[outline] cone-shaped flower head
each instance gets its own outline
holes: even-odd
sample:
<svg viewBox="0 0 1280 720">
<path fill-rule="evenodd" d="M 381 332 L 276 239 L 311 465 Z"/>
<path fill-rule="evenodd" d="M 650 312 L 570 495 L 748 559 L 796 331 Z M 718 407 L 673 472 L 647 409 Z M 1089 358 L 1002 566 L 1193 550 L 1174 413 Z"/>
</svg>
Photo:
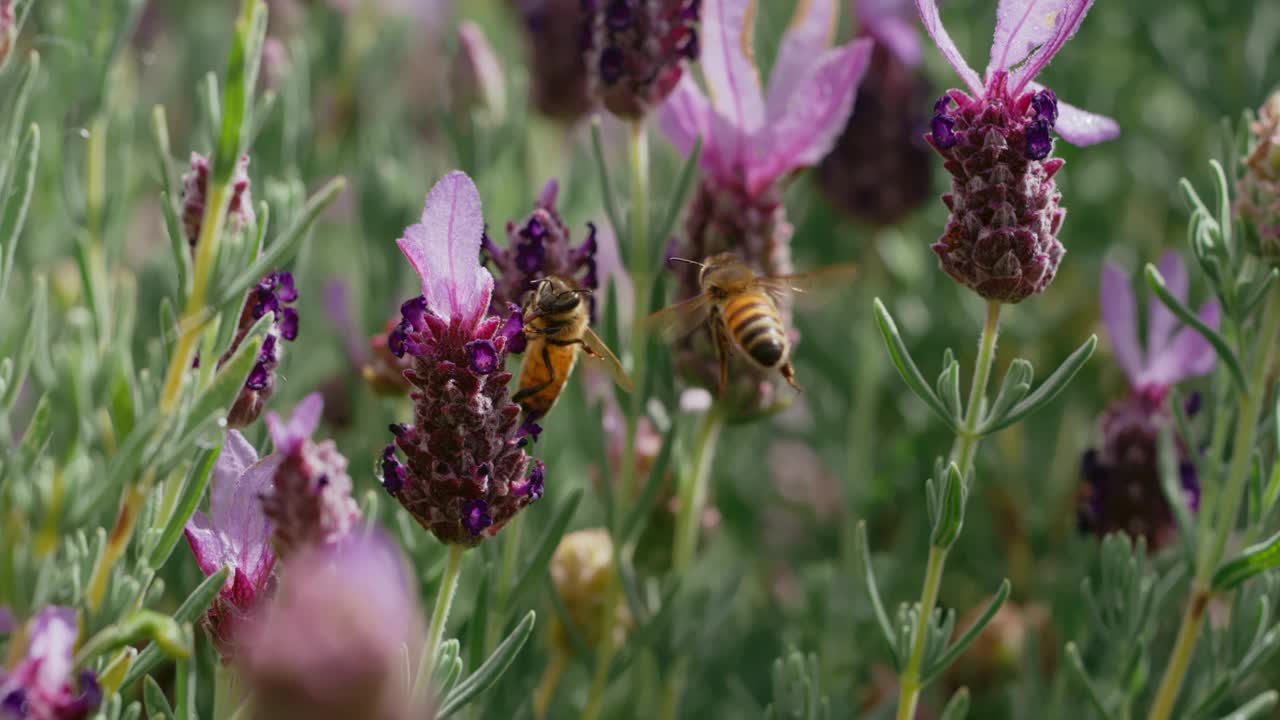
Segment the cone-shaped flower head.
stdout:
<svg viewBox="0 0 1280 720">
<path fill-rule="evenodd" d="M 752 55 L 755 6 L 754 0 L 706 0 L 703 5 L 703 73 L 708 83 L 709 100 L 692 77 L 684 77 L 660 112 L 661 128 L 676 147 L 687 156 L 699 137 L 703 141 L 700 163 L 704 174 L 686 215 L 685 230 L 672 249 L 675 256 L 699 261 L 722 252 L 732 252 L 761 274 L 773 276 L 792 273 L 789 242 L 793 231 L 782 204 L 782 180 L 795 170 L 815 164 L 828 154 L 848 119 L 871 54 L 871 41 L 865 38 L 837 48 L 828 47 L 837 17 L 836 0 L 816 0 L 799 4 L 796 15 L 783 39 L 766 94 Z M 732 386 L 727 389 L 727 405 L 740 415 L 753 415 L 773 405 L 775 378 L 736 358 Z M 707 387 L 717 387 L 718 379 L 710 333 L 700 330 L 681 344 L 681 365 Z M 698 293 L 698 267 L 680 262 L 672 267 L 679 280 L 678 297 L 687 298 Z M 789 325 L 790 305 L 784 301 L 778 306 Z"/>
<path fill-rule="evenodd" d="M 1145 351 L 1139 341 L 1135 295 L 1127 277 L 1122 270 L 1108 264 L 1103 271 L 1101 296 L 1104 316 L 1116 359 L 1132 384 L 1129 396 L 1112 404 L 1100 419 L 1101 447 L 1086 451 L 1082 465 L 1083 480 L 1078 517 L 1082 529 L 1102 536 L 1114 530 L 1145 537 L 1151 547 L 1159 547 L 1175 537 L 1174 517 L 1161 488 L 1158 456 L 1160 432 L 1172 426 L 1173 417 L 1167 401 L 1169 389 L 1182 380 L 1211 372 L 1217 358 L 1211 345 L 1192 328 L 1177 329 L 1177 320 L 1153 294 L 1148 301 L 1147 341 Z M 1183 302 L 1187 297 L 1188 279 L 1185 267 L 1177 254 L 1169 251 L 1162 259 L 1159 267 L 1171 291 Z M 1198 504 L 1199 484 L 1195 468 L 1179 438 L 1178 443 L 1180 483 L 1193 510 Z M 1210 328 L 1219 325 L 1219 309 L 1215 300 L 1201 307 L 1199 316 Z"/>
<path fill-rule="evenodd" d="M 361 718 L 372 720 L 404 720 L 425 715 L 412 712 L 402 661 L 402 647 L 419 648 L 424 640 L 419 603 L 412 578 L 398 549 L 380 532 L 359 530 L 338 546 L 307 546 L 284 562 L 279 592 L 242 631 L 237 665 L 254 698 L 252 718 L 279 720 L 315 720 Z"/>
<path fill-rule="evenodd" d="M 402 321 L 388 339 L 392 353 L 413 358 L 405 375 L 413 387 L 414 423 L 391 426 L 396 441 L 383 452 L 383 485 L 421 524 L 445 543 L 473 546 L 502 527 L 514 514 L 542 495 L 544 472 L 540 462 L 532 467 L 523 447 L 538 427 L 519 423 L 520 407 L 511 401 L 507 387 L 512 375 L 504 367 L 511 343 L 522 335 L 522 318 L 514 306 L 506 320 L 489 312 L 494 279 L 479 261 L 484 224 L 478 190 L 466 174 L 453 171 L 430 191 L 420 223 L 408 228 L 398 244 L 422 280 L 422 295 L 402 304 Z M 397 445 L 407 458 L 407 466 L 400 463 L 395 452 Z"/>
<path fill-rule="evenodd" d="M 352 496 L 352 481 L 347 472 L 348 461 L 337 449 L 333 440 L 314 443 L 310 437 L 318 426 L 323 413 L 323 399 L 321 393 L 313 393 L 300 402 L 287 422 L 274 413 L 267 414 L 267 422 L 274 446 L 275 467 L 271 487 L 262 497 L 263 510 L 274 525 L 271 541 L 280 555 L 286 558 L 304 545 L 335 545 L 349 534 L 360 518 L 358 506 Z"/>
<path fill-rule="evenodd" d="M 299 327 L 299 314 L 292 304 L 299 298 L 291 272 L 280 271 L 267 274 L 250 290 L 243 306 L 236 335 L 231 346 L 219 361 L 219 365 L 230 359 L 258 320 L 269 313 L 273 317 L 259 351 L 257 360 L 227 418 L 228 426 L 235 428 L 246 427 L 260 416 L 268 400 L 274 392 L 275 374 L 283 352 L 283 343 L 295 341 Z"/>
<path fill-rule="evenodd" d="M 817 173 L 821 189 L 836 208 L 853 217 L 877 225 L 892 225 L 923 204 L 932 191 L 930 148 L 921 136 L 928 124 L 927 105 L 931 90 L 920 67 L 922 49 L 911 0 L 860 0 L 855 3 L 859 35 L 875 40 L 869 67 L 859 89 L 853 111 L 830 153 L 818 164 Z"/>
<path fill-rule="evenodd" d="M 530 76 L 530 92 L 532 104 L 541 114 L 566 123 L 573 123 L 588 113 L 593 107 L 593 99 L 588 89 L 588 72 L 582 41 L 584 29 L 587 25 L 590 9 L 584 8 L 582 0 L 513 0 L 523 19 L 528 41 L 528 68 Z"/>
<path fill-rule="evenodd" d="M 202 572 L 209 577 L 229 564 L 233 571 L 201 622 L 224 660 L 230 660 L 235 654 L 234 639 L 237 629 L 262 597 L 270 591 L 276 556 L 270 544 L 271 524 L 263 511 L 261 499 L 270 489 L 279 458 L 274 455 L 260 461 L 252 445 L 235 429 L 227 432 L 223 447 L 212 472 L 209 513 L 196 511 L 185 526 L 185 535 Z"/>
<path fill-rule="evenodd" d="M 1245 160 L 1245 170 L 1239 184 L 1238 212 L 1255 226 L 1259 244 L 1258 253 L 1272 267 L 1280 267 L 1280 90 L 1271 95 L 1250 124 L 1251 149 Z"/>
<path fill-rule="evenodd" d="M 639 118 L 663 102 L 681 80 L 688 62 L 698 59 L 700 50 L 698 27 L 701 0 L 580 0 L 587 15 L 583 35 L 590 91 L 599 97 L 609 111 L 623 118 Z"/>
<path fill-rule="evenodd" d="M 596 291 L 600 285 L 596 256 L 598 247 L 596 226 L 590 223 L 587 238 L 577 247 L 571 244 L 570 230 L 561 217 L 556 207 L 558 182 L 554 178 L 546 184 L 531 213 L 519 223 L 507 222 L 508 245 L 501 249 L 485 235 L 482 239 L 482 251 L 498 274 L 490 304 L 491 314 L 504 313 L 509 305 L 523 306 L 523 301 L 539 280 L 552 275 L 575 280 L 580 288 Z M 522 342 L 519 347 L 508 348 L 513 352 L 522 352 Z M 592 296 L 591 306 L 594 313 L 595 300 Z"/>
<path fill-rule="evenodd" d="M 7 720 L 82 720 L 91 716 L 101 703 L 102 695 L 95 672 L 86 670 L 74 675 L 73 655 L 79 634 L 78 620 L 74 609 L 60 606 L 48 606 L 41 610 L 32 621 L 25 649 L 16 655 L 11 647 L 11 658 L 18 658 L 8 671 L 0 664 L 0 718 Z"/>
<path fill-rule="evenodd" d="M 1093 0 L 1000 0 L 996 28 L 985 84 L 963 58 L 941 23 L 936 0 L 915 0 L 927 32 L 972 93 L 953 89 L 936 101 L 928 141 L 945 160 L 944 167 L 953 176 L 952 191 L 942 197 L 951 212 L 946 229 L 933 248 L 948 274 L 986 299 L 1014 304 L 1044 290 L 1054 277 L 1065 250 L 1057 237 L 1066 213 L 1053 178 L 1065 161 L 1049 157 L 1053 147 L 1052 131 L 1075 145 L 1087 145 L 1116 137 L 1120 130 L 1113 120 L 1083 111 L 1058 100 L 1053 91 L 1032 81 L 1079 28 Z"/>
<path fill-rule="evenodd" d="M 205 156 L 193 152 L 191 156 L 191 167 L 183 177 L 183 186 L 181 204 L 181 216 L 184 234 L 189 245 L 194 248 L 199 240 L 208 194 L 210 163 Z M 234 171 L 231 182 L 231 198 L 228 206 L 224 230 L 230 235 L 234 235 L 256 222 L 247 170 L 249 159 L 247 155 L 241 157 Z"/>
<path fill-rule="evenodd" d="M 589 646 L 594 647 L 601 641 L 603 616 L 612 566 L 613 546 L 609 532 L 601 527 L 572 532 L 562 538 L 552 558 L 549 570 L 554 587 L 575 627 Z M 631 617 L 626 602 L 617 605 L 617 620 L 612 627 L 615 643 L 622 643 L 631 624 Z M 565 653 L 573 653 L 573 645 L 567 630 L 557 621 L 551 626 L 550 640 L 557 649 Z"/>
<path fill-rule="evenodd" d="M 480 27 L 472 21 L 463 21 L 458 28 L 459 48 L 451 68 L 450 84 L 452 108 L 456 111 L 474 110 L 489 121 L 501 121 L 506 111 L 506 81 L 496 53 Z"/>
</svg>

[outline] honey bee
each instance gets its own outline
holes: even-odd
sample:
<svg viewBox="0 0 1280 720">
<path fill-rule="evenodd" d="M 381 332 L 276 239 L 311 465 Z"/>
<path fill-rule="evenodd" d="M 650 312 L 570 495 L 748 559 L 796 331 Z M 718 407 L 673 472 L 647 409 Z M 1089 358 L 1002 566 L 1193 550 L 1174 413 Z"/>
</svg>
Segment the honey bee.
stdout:
<svg viewBox="0 0 1280 720">
<path fill-rule="evenodd" d="M 513 398 L 531 420 L 545 416 L 554 406 L 575 366 L 580 350 L 587 355 L 602 362 L 614 382 L 626 392 L 632 392 L 633 383 L 615 356 L 589 326 L 589 304 L 583 300 L 591 291 L 579 288 L 571 279 L 551 276 L 539 281 L 524 307 L 524 331 L 528 344 L 517 391 Z"/>
<path fill-rule="evenodd" d="M 720 369 L 720 390 L 723 395 L 728 379 L 729 359 L 735 346 L 757 367 L 766 371 L 776 369 L 793 388 L 800 390 L 790 358 L 792 348 L 787 328 L 778 310 L 776 298 L 797 291 L 850 279 L 857 269 L 852 265 L 836 265 L 814 272 L 772 277 L 759 275 L 733 253 L 720 253 L 700 262 L 676 258 L 671 259 L 699 266 L 699 295 L 656 312 L 649 317 L 650 326 L 670 336 L 681 336 L 705 324 L 713 336 Z"/>
</svg>

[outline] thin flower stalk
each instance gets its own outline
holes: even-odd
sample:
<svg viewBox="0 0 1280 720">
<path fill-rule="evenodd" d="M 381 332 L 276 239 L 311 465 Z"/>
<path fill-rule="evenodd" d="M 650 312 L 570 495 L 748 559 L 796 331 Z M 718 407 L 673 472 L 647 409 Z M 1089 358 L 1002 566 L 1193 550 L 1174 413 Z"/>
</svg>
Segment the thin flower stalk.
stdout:
<svg viewBox="0 0 1280 720">
<path fill-rule="evenodd" d="M 1263 312 L 1254 365 L 1246 387 L 1240 397 L 1236 421 L 1237 430 L 1230 464 L 1223 484 L 1206 483 L 1207 488 L 1220 487 L 1221 494 L 1204 502 L 1204 514 L 1211 524 L 1200 535 L 1195 572 L 1175 643 L 1148 716 L 1149 720 L 1166 720 L 1172 716 L 1197 644 L 1212 595 L 1211 580 L 1222 559 L 1243 499 L 1252 464 L 1252 457 L 1260 421 L 1261 399 L 1266 393 L 1267 375 L 1276 358 L 1276 346 L 1280 339 L 1280 296 L 1273 289 Z"/>
<path fill-rule="evenodd" d="M 989 301 L 986 314 L 965 415 L 950 458 L 960 468 L 961 476 L 968 478 L 981 437 L 978 429 L 996 349 L 1002 305 L 999 301 Z M 937 600 L 948 552 L 947 548 L 931 546 L 924 577 L 919 609 L 913 633 L 912 651 L 901 677 L 897 720 L 910 720 L 914 718 L 922 686 L 921 675 L 928 629 Z"/>
<path fill-rule="evenodd" d="M 418 663 L 412 694 L 416 701 L 421 702 L 426 698 L 437 655 L 442 642 L 447 621 L 456 592 L 460 575 L 462 556 L 466 546 L 450 544 L 445 569 L 442 576 L 422 653 Z"/>
</svg>

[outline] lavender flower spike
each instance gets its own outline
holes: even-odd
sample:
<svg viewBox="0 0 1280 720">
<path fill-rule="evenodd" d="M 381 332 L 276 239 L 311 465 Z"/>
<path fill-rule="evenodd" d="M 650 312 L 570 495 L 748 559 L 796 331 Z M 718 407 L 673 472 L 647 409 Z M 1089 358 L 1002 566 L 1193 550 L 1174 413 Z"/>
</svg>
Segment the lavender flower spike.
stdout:
<svg viewBox="0 0 1280 720">
<path fill-rule="evenodd" d="M 274 522 L 272 541 L 277 551 L 285 557 L 305 546 L 331 546 L 344 540 L 361 517 L 358 507 L 352 496 L 352 481 L 347 472 L 348 461 L 338 450 L 333 440 L 314 443 L 310 437 L 319 424 L 323 410 L 323 396 L 317 392 L 302 399 L 286 423 L 274 412 L 267 414 L 267 423 L 275 449 L 274 455 L 278 460 L 270 489 L 262 497 L 263 512 Z"/>
<path fill-rule="evenodd" d="M 397 356 L 411 358 L 404 375 L 413 386 L 414 425 L 393 424 L 394 444 L 407 456 L 407 467 L 400 464 L 393 447 L 383 454 L 383 486 L 426 528 L 446 543 L 472 547 L 499 530 L 514 514 L 542 495 L 544 471 L 540 463 L 532 469 L 524 445 L 541 430 L 534 424 L 519 424 L 520 407 L 511 401 L 507 387 L 512 375 L 504 369 L 508 351 L 522 333 L 521 315 L 513 309 L 508 319 L 489 313 L 495 280 L 479 261 L 484 224 L 478 190 L 466 174 L 454 171 L 438 182 L 428 195 L 421 222 L 408 228 L 398 244 L 422 280 L 422 295 L 402 304 L 402 321 L 388 337 L 388 348 Z"/>
<path fill-rule="evenodd" d="M 702 0 L 581 0 L 586 17 L 582 34 L 590 91 L 599 97 L 609 111 L 623 118 L 638 119 L 665 100 L 684 75 L 687 63 L 698 59 L 701 46 L 697 27 Z"/>
<path fill-rule="evenodd" d="M 402 646 L 419 647 L 423 641 L 422 617 L 416 591 L 401 553 L 382 532 L 355 532 L 349 541 L 335 547 L 311 546 L 286 559 L 280 592 L 244 630 L 239 639 L 245 651 L 237 658 L 240 671 L 255 698 L 253 719 L 318 720 L 358 718 L 373 720 L 403 720 L 430 715 L 412 707 L 401 664 Z"/>
<path fill-rule="evenodd" d="M 17 663 L 7 669 L 0 664 L 0 718 L 23 720 L 83 720 L 91 716 L 101 703 L 102 693 L 95 672 L 84 670 L 73 677 L 73 655 L 80 633 L 75 609 L 59 606 L 49 606 L 42 609 L 32 622 L 25 650 L 17 655 L 10 639 L 10 657 Z"/>
<path fill-rule="evenodd" d="M 1195 329 L 1185 327 L 1175 333 L 1178 323 L 1174 315 L 1151 293 L 1148 299 L 1147 340 L 1145 350 L 1139 341 L 1135 296 L 1127 275 L 1115 265 L 1107 264 L 1103 268 L 1101 294 L 1102 312 L 1116 359 L 1125 372 L 1133 389 L 1140 391 L 1150 389 L 1164 391 L 1185 379 L 1211 372 L 1216 362 L 1215 350 Z M 1187 301 L 1188 277 L 1184 263 L 1176 252 L 1169 251 L 1160 260 L 1158 268 L 1170 291 L 1181 301 Z M 1216 329 L 1219 323 L 1220 309 L 1216 300 L 1211 300 L 1200 307 L 1199 317 L 1207 326 Z"/>
<path fill-rule="evenodd" d="M 271 524 L 262 509 L 260 497 L 270 489 L 272 479 L 281 458 L 273 454 L 260 461 L 252 445 L 238 431 L 230 430 L 214 468 L 210 494 L 210 513 L 194 512 L 185 529 L 185 535 L 201 570 L 207 576 L 215 574 L 225 565 L 231 565 L 232 573 L 201 622 L 224 660 L 229 661 L 235 654 L 234 637 L 237 629 L 260 599 L 270 591 L 276 556 L 270 544 Z"/>
<path fill-rule="evenodd" d="M 1054 131 L 1073 144 L 1087 145 L 1116 137 L 1120 132 L 1114 120 L 1080 110 L 1058 100 L 1054 92 L 1032 81 L 1077 30 L 1092 5 L 1092 0 L 1000 0 L 997 24 L 985 81 L 966 63 L 940 21 L 937 0 L 915 0 L 923 22 L 944 57 L 960 75 L 972 95 L 953 89 L 937 101 L 927 139 L 945 160 L 944 166 L 953 176 L 952 191 L 942 197 L 951 214 L 945 231 L 933 248 L 947 274 L 989 300 L 1014 304 L 1044 290 L 1054 277 L 1065 250 L 1057 237 L 1065 215 L 1054 180 L 1064 161 L 1051 157 Z"/>
</svg>

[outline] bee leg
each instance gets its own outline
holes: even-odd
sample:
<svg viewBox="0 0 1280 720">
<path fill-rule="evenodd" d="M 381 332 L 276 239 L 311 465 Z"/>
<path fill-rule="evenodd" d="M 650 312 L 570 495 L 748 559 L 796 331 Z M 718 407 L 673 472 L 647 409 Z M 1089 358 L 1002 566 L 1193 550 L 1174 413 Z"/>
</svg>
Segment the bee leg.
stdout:
<svg viewBox="0 0 1280 720">
<path fill-rule="evenodd" d="M 723 397 L 726 391 L 731 350 L 726 330 L 722 319 L 717 318 L 716 326 L 712 329 L 715 337 L 715 347 L 720 370 L 719 385 L 719 395 Z"/>
<path fill-rule="evenodd" d="M 524 400 L 535 395 L 551 385 L 555 380 L 555 370 L 549 359 L 549 353 L 545 344 L 541 353 L 544 364 L 548 371 L 549 376 L 548 380 L 542 383 L 526 388 L 520 390 L 512 397 L 512 401 L 519 404 Z"/>
<path fill-rule="evenodd" d="M 792 364 L 789 360 L 780 365 L 780 371 L 785 380 L 798 392 L 803 392 L 802 388 L 795 379 L 795 372 Z"/>
</svg>

